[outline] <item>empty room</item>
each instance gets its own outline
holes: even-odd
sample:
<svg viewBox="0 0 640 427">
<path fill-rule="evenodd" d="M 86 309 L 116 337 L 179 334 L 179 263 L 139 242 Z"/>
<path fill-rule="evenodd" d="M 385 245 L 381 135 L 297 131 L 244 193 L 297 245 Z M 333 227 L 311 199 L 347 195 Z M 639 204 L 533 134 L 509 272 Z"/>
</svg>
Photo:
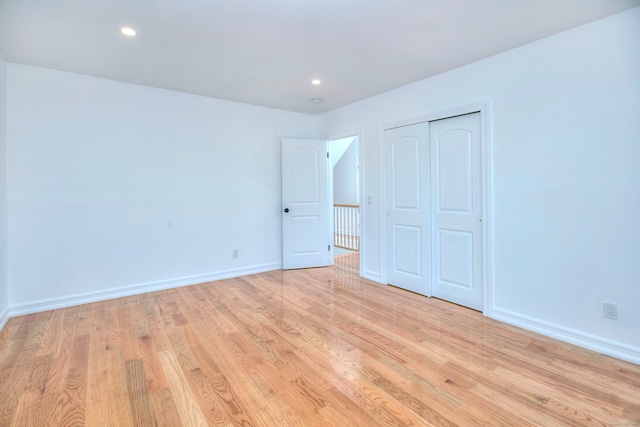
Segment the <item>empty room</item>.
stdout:
<svg viewBox="0 0 640 427">
<path fill-rule="evenodd" d="M 640 0 L 145 0 L 0 0 L 0 426 L 640 426 Z"/>
</svg>

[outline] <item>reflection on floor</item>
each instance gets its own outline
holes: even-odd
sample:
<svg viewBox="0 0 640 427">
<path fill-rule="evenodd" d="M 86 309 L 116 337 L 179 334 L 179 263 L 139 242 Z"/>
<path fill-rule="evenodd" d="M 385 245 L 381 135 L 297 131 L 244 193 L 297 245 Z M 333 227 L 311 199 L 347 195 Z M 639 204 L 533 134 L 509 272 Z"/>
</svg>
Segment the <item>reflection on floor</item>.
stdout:
<svg viewBox="0 0 640 427">
<path fill-rule="evenodd" d="M 358 251 L 355 251 L 348 249 L 336 246 L 334 248 L 334 255 L 337 256 L 341 255 L 358 253 Z"/>
</svg>

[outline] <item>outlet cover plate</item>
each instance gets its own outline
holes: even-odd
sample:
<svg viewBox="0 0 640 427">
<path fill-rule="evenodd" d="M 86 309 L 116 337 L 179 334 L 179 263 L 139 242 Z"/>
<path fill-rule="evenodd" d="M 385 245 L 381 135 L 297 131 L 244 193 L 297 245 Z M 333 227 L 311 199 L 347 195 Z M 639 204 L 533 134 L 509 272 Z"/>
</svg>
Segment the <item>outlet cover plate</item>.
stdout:
<svg viewBox="0 0 640 427">
<path fill-rule="evenodd" d="M 613 303 L 605 302 L 603 304 L 604 316 L 605 318 L 613 320 L 617 320 L 617 304 Z"/>
</svg>

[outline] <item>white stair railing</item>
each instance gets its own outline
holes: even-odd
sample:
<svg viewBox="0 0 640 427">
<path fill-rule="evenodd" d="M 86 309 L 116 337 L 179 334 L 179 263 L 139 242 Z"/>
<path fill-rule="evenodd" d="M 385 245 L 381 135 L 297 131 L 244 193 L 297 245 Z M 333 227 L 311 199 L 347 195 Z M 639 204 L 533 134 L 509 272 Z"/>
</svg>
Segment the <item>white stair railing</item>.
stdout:
<svg viewBox="0 0 640 427">
<path fill-rule="evenodd" d="M 359 219 L 359 205 L 334 204 L 334 246 L 359 251 L 359 232 L 360 228 Z"/>
</svg>

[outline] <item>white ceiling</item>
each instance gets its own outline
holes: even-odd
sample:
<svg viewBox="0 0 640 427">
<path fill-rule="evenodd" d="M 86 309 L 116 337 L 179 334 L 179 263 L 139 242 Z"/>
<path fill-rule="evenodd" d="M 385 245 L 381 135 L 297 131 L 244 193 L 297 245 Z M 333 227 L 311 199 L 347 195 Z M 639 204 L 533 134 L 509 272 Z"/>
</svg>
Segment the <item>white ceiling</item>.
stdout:
<svg viewBox="0 0 640 427">
<path fill-rule="evenodd" d="M 0 0 L 0 50 L 9 62 L 27 64 L 241 102 L 312 114 L 323 112 L 469 63 L 591 21 L 640 5 L 640 0 Z M 121 26 L 131 26 L 139 32 L 135 38 L 127 38 L 120 33 Z M 310 84 L 315 77 L 323 81 L 318 87 Z M 323 98 L 322 104 L 311 103 L 312 98 Z"/>
</svg>

